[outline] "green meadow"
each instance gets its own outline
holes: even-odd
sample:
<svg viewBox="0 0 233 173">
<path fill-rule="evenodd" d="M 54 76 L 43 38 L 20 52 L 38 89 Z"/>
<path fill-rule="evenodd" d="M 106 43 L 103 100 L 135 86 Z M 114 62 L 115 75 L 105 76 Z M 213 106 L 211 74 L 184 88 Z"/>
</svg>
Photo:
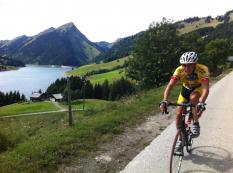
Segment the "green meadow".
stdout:
<svg viewBox="0 0 233 173">
<path fill-rule="evenodd" d="M 116 80 L 122 78 L 120 77 L 125 77 L 125 70 L 123 69 L 119 69 L 121 70 L 116 70 L 109 72 L 106 73 L 93 75 L 89 77 L 89 81 L 90 80 L 92 84 L 101 83 L 102 83 L 106 80 L 110 81 L 108 82 L 111 83 Z"/>
<path fill-rule="evenodd" d="M 54 111 L 58 110 L 58 108 L 54 106 L 55 105 L 50 102 L 46 102 L 47 101 L 43 102 L 30 102 L 18 103 L 5 106 L 1 107 L 0 108 L 0 116 L 16 115 L 20 114 L 31 113 L 39 112 Z"/>
<path fill-rule="evenodd" d="M 126 57 L 113 61 L 105 63 L 101 63 L 95 64 L 97 63 L 85 65 L 74 69 L 74 70 L 67 72 L 67 75 L 82 76 L 89 72 L 96 71 L 103 69 L 113 69 L 113 68 L 118 66 L 122 66 L 124 63 L 129 57 Z"/>
<path fill-rule="evenodd" d="M 120 79 L 121 77 L 125 77 L 125 68 L 113 69 L 120 66 L 123 66 L 125 61 L 128 60 L 129 57 L 125 57 L 117 60 L 105 63 L 93 64 L 86 65 L 76 68 L 73 70 L 66 73 L 68 75 L 78 76 L 82 76 L 86 74 L 94 71 L 103 70 L 111 70 L 108 72 L 98 74 L 94 74 L 87 77 L 91 82 L 93 84 L 100 83 L 100 84 L 107 80 L 111 83 L 116 80 Z"/>
</svg>

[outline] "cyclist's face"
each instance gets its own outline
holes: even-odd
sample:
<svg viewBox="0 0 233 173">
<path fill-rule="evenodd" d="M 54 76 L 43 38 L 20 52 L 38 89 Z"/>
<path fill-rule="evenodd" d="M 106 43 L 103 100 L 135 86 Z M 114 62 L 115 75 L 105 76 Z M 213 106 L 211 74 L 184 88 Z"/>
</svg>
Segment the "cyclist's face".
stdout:
<svg viewBox="0 0 233 173">
<path fill-rule="evenodd" d="M 195 68 L 195 64 L 194 63 L 192 64 L 182 64 L 183 67 L 185 71 L 188 75 L 192 73 L 193 72 Z"/>
</svg>

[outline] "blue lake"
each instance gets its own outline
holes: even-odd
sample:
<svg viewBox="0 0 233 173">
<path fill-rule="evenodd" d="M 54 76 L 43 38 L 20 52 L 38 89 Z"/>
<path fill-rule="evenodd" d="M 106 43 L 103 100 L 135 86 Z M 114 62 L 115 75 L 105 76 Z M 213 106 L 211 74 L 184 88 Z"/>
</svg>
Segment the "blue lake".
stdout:
<svg viewBox="0 0 233 173">
<path fill-rule="evenodd" d="M 71 67 L 60 67 L 42 66 L 28 65 L 25 67 L 17 69 L 19 70 L 14 70 L 10 71 L 0 72 L 0 91 L 4 92 L 15 91 L 15 90 L 20 92 L 20 94 L 24 94 L 28 99 L 33 91 L 37 91 L 40 89 L 44 92 L 51 83 L 55 82 L 56 79 L 60 78 L 65 77 L 65 72 L 70 70 L 73 68 Z"/>
</svg>

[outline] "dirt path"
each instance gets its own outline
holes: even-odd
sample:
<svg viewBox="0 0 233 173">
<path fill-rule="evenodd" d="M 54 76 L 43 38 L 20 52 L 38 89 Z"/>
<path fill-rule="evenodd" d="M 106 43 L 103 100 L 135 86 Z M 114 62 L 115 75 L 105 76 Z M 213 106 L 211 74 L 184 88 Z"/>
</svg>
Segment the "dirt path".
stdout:
<svg viewBox="0 0 233 173">
<path fill-rule="evenodd" d="M 59 109 L 59 110 L 64 111 L 66 109 L 57 102 L 55 101 L 49 101 L 53 104 L 55 104 L 53 105 Z"/>
<path fill-rule="evenodd" d="M 95 154 L 93 154 L 87 158 L 82 159 L 74 161 L 69 165 L 71 166 L 64 165 L 59 169 L 58 173 L 63 173 L 61 172 L 70 173 L 116 173 L 122 170 L 128 163 L 130 161 L 143 149 L 157 136 L 176 118 L 170 115 L 174 115 L 174 111 L 167 115 L 156 114 L 152 112 L 143 123 L 134 128 L 130 128 L 126 129 L 124 133 L 118 136 L 111 141 L 113 142 L 103 144 L 100 146 L 100 150 Z"/>
</svg>

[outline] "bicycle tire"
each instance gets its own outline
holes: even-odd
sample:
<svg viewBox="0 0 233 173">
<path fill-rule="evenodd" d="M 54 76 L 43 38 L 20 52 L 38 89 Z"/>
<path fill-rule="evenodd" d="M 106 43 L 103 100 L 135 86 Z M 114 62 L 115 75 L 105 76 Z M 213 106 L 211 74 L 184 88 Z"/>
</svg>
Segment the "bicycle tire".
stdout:
<svg viewBox="0 0 233 173">
<path fill-rule="evenodd" d="M 172 149 L 171 150 L 170 157 L 169 172 L 172 173 L 179 173 L 180 171 L 181 166 L 183 158 L 184 153 L 183 152 L 183 147 L 184 147 L 182 144 L 182 154 L 180 155 L 176 155 L 174 151 L 175 151 L 176 144 L 178 140 L 178 139 L 182 134 L 181 130 L 177 130 L 177 132 L 173 141 Z"/>
</svg>

